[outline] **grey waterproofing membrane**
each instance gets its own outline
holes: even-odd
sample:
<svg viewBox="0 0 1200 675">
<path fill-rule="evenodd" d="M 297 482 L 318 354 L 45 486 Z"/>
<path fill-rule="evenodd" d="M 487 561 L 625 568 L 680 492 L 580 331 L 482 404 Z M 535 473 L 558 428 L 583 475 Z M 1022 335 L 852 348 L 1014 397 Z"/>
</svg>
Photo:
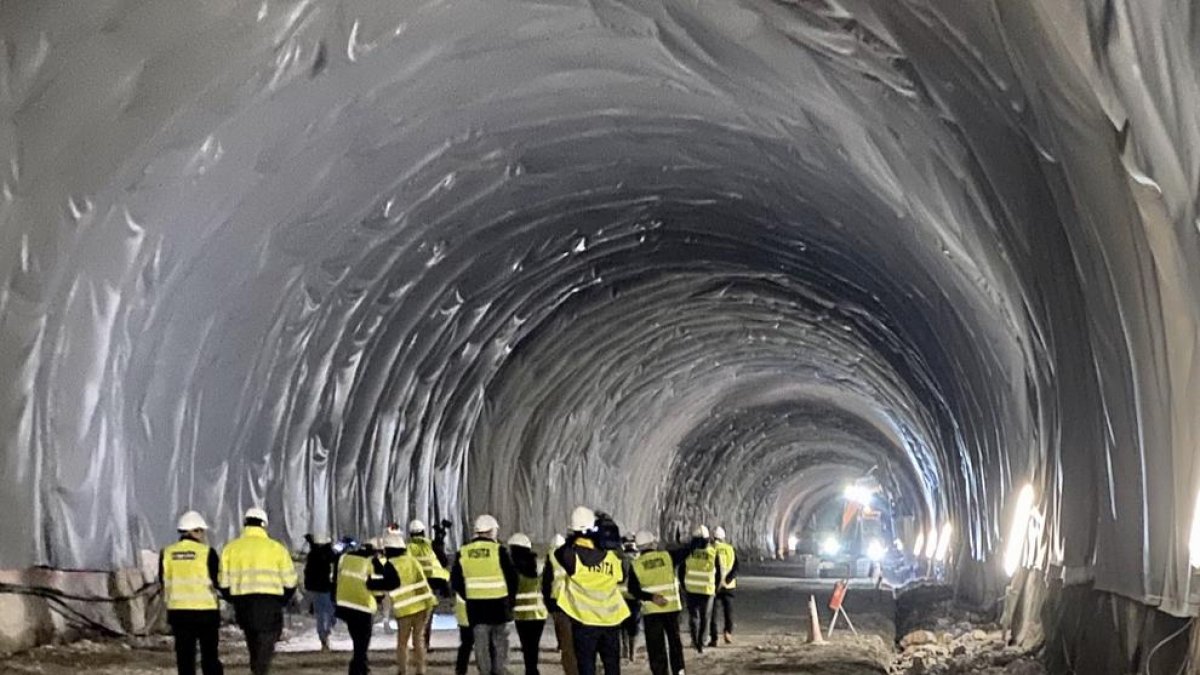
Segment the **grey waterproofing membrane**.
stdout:
<svg viewBox="0 0 1200 675">
<path fill-rule="evenodd" d="M 612 511 L 630 529 L 721 519 L 741 545 L 770 552 L 821 501 L 874 466 L 898 513 L 956 531 L 956 560 L 995 554 L 1019 486 L 1032 481 L 1046 522 L 1043 564 L 1179 615 L 1196 612 L 1187 543 L 1200 475 L 1197 198 L 1200 169 L 1200 10 L 1185 0 L 896 0 L 194 1 L 50 0 L 0 3 L 0 497 L 0 566 L 115 567 L 169 540 L 179 511 L 201 509 L 219 543 L 234 533 L 244 507 L 264 504 L 274 532 L 295 547 L 305 532 L 374 533 L 388 520 L 495 512 L 504 527 L 548 539 L 578 502 Z"/>
</svg>

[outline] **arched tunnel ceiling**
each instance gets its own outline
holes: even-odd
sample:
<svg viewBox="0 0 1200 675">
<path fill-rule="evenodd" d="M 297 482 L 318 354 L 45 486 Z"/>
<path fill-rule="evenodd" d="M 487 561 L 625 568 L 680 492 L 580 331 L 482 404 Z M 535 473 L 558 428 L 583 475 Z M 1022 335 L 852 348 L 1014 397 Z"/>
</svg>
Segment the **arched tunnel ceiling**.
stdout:
<svg viewBox="0 0 1200 675">
<path fill-rule="evenodd" d="M 664 525 L 703 516 L 724 520 L 747 545 L 766 549 L 798 499 L 882 460 L 883 481 L 931 522 L 955 522 L 964 558 L 987 559 L 1002 534 L 1013 485 L 1033 480 L 1048 521 L 1049 567 L 1177 613 L 1191 612 L 1186 540 L 1197 484 L 1197 278 L 1198 18 L 1188 2 L 710 1 L 683 0 L 177 3 L 100 0 L 86 3 L 7 3 L 0 7 L 0 179 L 0 421 L 4 565 L 123 565 L 170 535 L 172 513 L 198 507 L 227 535 L 245 506 L 262 502 L 276 515 L 273 527 L 293 543 L 307 530 L 371 531 L 386 519 L 495 511 L 507 527 L 547 536 L 577 501 L 613 511 L 629 527 Z"/>
</svg>

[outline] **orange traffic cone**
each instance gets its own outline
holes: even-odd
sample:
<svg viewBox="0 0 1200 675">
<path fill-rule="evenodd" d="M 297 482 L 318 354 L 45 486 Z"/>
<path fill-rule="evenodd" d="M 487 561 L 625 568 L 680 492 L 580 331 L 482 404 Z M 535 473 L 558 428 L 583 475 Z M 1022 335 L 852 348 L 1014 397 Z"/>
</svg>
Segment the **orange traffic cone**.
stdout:
<svg viewBox="0 0 1200 675">
<path fill-rule="evenodd" d="M 820 620 L 818 616 L 817 607 L 815 596 L 811 596 L 808 602 L 809 616 L 809 625 L 808 644 L 825 644 L 826 642 L 822 634 Z"/>
</svg>

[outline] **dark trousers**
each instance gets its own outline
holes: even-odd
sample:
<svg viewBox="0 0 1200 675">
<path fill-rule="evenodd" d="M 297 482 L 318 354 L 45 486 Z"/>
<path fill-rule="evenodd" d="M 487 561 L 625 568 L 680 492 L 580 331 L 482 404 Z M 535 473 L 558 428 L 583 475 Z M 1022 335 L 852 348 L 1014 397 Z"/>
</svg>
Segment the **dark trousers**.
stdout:
<svg viewBox="0 0 1200 675">
<path fill-rule="evenodd" d="M 679 612 L 660 614 L 644 614 L 644 624 L 646 647 L 652 675 L 678 675 L 684 671 L 684 654 L 679 630 Z"/>
<path fill-rule="evenodd" d="M 373 630 L 373 615 L 368 613 L 339 607 L 337 617 L 345 623 L 352 641 L 353 651 L 348 670 L 349 675 L 366 675 L 369 671 L 369 651 Z"/>
<path fill-rule="evenodd" d="M 283 620 L 283 601 L 282 597 L 263 595 L 251 595 L 235 598 L 234 603 L 237 622 L 244 634 L 249 654 L 250 670 L 253 675 L 268 675 L 273 658 L 276 644 L 282 632 Z"/>
<path fill-rule="evenodd" d="M 692 645 L 698 652 L 703 653 L 705 633 L 708 626 L 713 600 L 713 596 L 687 593 L 687 605 L 689 616 L 689 628 Z"/>
<path fill-rule="evenodd" d="M 630 616 L 621 624 L 622 652 L 623 656 L 631 661 L 635 658 L 641 610 L 641 601 L 627 601 L 627 606 L 630 611 Z"/>
<path fill-rule="evenodd" d="M 539 621 L 517 621 L 516 626 L 524 663 L 524 675 L 539 675 L 539 654 L 541 638 L 545 628 L 545 620 Z"/>
<path fill-rule="evenodd" d="M 474 632 L 472 628 L 459 626 L 459 630 L 460 642 L 457 653 L 456 664 L 455 671 L 456 675 L 468 675 L 470 659 L 474 650 Z"/>
<path fill-rule="evenodd" d="M 203 675 L 223 675 L 223 667 L 218 654 L 220 618 L 219 611 L 169 611 L 168 622 L 171 627 L 174 638 L 178 675 L 195 675 L 196 669 L 197 643 L 201 658 L 201 668 Z"/>
<path fill-rule="evenodd" d="M 715 645 L 718 637 L 717 610 L 721 609 L 724 616 L 724 633 L 732 634 L 734 629 L 733 608 L 733 593 L 729 591 L 719 591 L 715 597 L 714 604 L 711 610 L 710 625 L 710 630 L 711 644 Z"/>
<path fill-rule="evenodd" d="M 596 675 L 596 661 L 598 655 L 603 666 L 605 675 L 620 675 L 620 662 L 621 630 L 619 626 L 608 627 L 588 626 L 572 620 L 572 635 L 579 675 Z"/>
</svg>

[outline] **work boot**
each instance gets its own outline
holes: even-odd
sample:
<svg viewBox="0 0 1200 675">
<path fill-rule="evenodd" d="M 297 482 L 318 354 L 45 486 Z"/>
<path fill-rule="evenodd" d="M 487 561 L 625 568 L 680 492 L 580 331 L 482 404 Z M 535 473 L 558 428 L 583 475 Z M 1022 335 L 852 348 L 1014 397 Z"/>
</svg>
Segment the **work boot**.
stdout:
<svg viewBox="0 0 1200 675">
<path fill-rule="evenodd" d="M 327 653 L 331 651 L 331 650 L 328 636 L 320 638 L 321 649 L 319 650 L 323 653 Z"/>
<path fill-rule="evenodd" d="M 723 637 L 725 644 L 730 645 L 733 643 L 733 638 L 731 632 L 724 632 Z"/>
</svg>

